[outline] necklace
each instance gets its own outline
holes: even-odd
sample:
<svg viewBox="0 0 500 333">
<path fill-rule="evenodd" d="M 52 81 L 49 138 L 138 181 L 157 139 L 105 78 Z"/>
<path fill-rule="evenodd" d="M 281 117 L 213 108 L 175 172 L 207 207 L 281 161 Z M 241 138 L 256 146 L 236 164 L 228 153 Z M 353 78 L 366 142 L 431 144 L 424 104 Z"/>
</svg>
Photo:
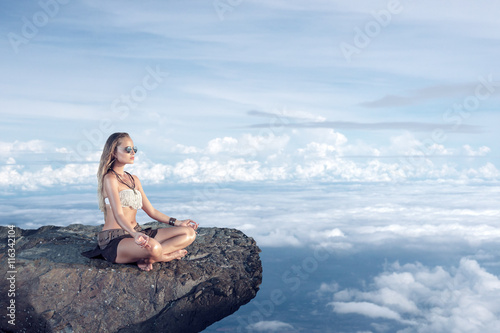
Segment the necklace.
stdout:
<svg viewBox="0 0 500 333">
<path fill-rule="evenodd" d="M 132 185 L 131 187 L 127 182 L 125 182 L 122 178 L 117 172 L 112 169 L 110 169 L 116 176 L 119 182 L 125 185 L 129 188 L 133 190 L 134 192 L 134 194 L 136 194 L 135 185 L 135 181 L 132 175 L 129 173 L 125 171 L 123 172 L 128 175 Z"/>
</svg>

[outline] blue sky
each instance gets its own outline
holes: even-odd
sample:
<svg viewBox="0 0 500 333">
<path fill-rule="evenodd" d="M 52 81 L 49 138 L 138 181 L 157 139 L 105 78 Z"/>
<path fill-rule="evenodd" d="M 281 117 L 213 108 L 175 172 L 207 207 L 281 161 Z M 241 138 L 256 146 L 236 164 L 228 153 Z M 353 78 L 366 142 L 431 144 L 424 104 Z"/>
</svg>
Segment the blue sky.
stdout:
<svg viewBox="0 0 500 333">
<path fill-rule="evenodd" d="M 45 175 L 40 169 L 51 167 L 53 171 L 46 174 L 56 185 L 75 182 L 54 173 L 55 168 L 72 175 L 76 169 L 69 162 L 83 163 L 86 174 L 78 182 L 87 184 L 105 138 L 113 131 L 128 131 L 141 150 L 142 170 L 136 171 L 150 181 L 158 177 L 150 171 L 156 163 L 167 169 L 183 168 L 187 160 L 196 169 L 188 175 L 180 171 L 175 174 L 183 181 L 212 181 L 210 163 L 219 169 L 232 161 L 247 177 L 229 170 L 221 171 L 238 180 L 256 180 L 314 178 L 333 180 L 389 180 L 439 178 L 498 180 L 499 147 L 497 130 L 499 95 L 497 32 L 494 4 L 414 2 L 408 1 L 360 1 L 348 4 L 338 1 L 246 1 L 226 3 L 222 1 L 184 3 L 179 1 L 151 2 L 146 6 L 131 1 L 102 3 L 97 1 L 70 2 L 45 1 L 4 3 L 1 64 L 3 75 L 1 94 L 2 142 L 8 152 L 1 157 L 2 167 L 3 183 L 5 188 L 23 188 L 28 175 Z M 43 185 L 37 176 L 30 180 L 34 187 Z"/>
<path fill-rule="evenodd" d="M 474 316 L 498 328 L 500 310 L 489 297 L 498 293 L 498 264 L 499 220 L 500 142 L 498 133 L 500 97 L 498 4 L 467 1 L 227 1 L 89 1 L 45 0 L 2 2 L 1 18 L 0 141 L 4 151 L 0 158 L 0 216 L 3 224 L 13 223 L 32 229 L 48 224 L 102 224 L 95 197 L 97 164 L 106 138 L 114 131 L 127 131 L 139 148 L 135 164 L 128 169 L 139 176 L 156 208 L 176 216 L 193 218 L 206 226 L 233 227 L 242 230 L 267 249 L 327 248 L 335 254 L 312 274 L 298 300 L 313 317 L 324 313 L 346 323 L 361 322 L 363 327 L 342 326 L 345 332 L 382 332 L 404 328 L 404 332 L 444 332 L 448 329 L 489 332 Z M 293 295 L 286 293 L 290 301 L 259 322 L 248 322 L 255 305 L 240 313 L 253 331 L 299 331 L 303 324 L 290 311 Z M 266 301 L 274 287 L 293 262 L 290 258 L 280 262 L 281 272 L 266 258 L 267 276 L 277 276 L 264 284 L 256 302 Z M 447 291 L 457 298 L 429 309 L 422 298 L 445 299 Z M 374 265 L 363 271 L 350 257 L 359 256 Z M 333 270 L 335 258 L 352 266 L 341 273 Z M 471 277 L 470 284 L 463 283 L 463 276 Z"/>
</svg>

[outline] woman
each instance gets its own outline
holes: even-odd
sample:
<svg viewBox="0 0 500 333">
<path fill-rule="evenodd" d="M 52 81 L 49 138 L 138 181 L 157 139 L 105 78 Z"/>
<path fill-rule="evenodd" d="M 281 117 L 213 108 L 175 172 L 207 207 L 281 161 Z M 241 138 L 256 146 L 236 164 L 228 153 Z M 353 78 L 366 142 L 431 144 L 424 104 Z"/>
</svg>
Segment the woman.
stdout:
<svg viewBox="0 0 500 333">
<path fill-rule="evenodd" d="M 155 209 L 149 201 L 144 192 L 140 181 L 137 176 L 130 174 L 124 170 L 125 165 L 134 163 L 135 155 L 137 148 L 127 133 L 114 133 L 108 139 L 103 150 L 97 175 L 98 181 L 98 193 L 99 207 L 104 213 L 105 223 L 103 229 L 98 235 L 98 246 L 93 250 L 82 253 L 86 257 L 93 258 L 101 256 L 113 263 L 132 263 L 137 262 L 138 267 L 143 270 L 148 271 L 152 269 L 152 264 L 156 262 L 166 262 L 181 258 L 187 254 L 185 248 L 195 240 L 198 224 L 191 220 L 177 220 L 162 213 Z M 152 219 L 175 226 L 175 228 L 162 228 L 155 230 L 141 228 L 136 221 L 137 210 L 142 208 Z"/>
</svg>

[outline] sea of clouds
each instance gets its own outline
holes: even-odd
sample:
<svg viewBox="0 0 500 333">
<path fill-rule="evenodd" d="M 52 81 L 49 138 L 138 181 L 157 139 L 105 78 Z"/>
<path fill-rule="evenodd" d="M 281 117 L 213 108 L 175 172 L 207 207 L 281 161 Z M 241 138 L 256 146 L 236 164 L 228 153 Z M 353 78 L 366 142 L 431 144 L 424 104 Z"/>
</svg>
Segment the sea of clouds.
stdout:
<svg viewBox="0 0 500 333">
<path fill-rule="evenodd" d="M 279 249 L 294 249 L 302 252 L 302 257 L 283 259 L 278 266 L 271 260 L 264 260 L 264 281 L 261 292 L 253 302 L 212 329 L 229 327 L 241 331 L 268 332 L 298 332 L 304 327 L 333 332 L 494 332 L 500 323 L 500 308 L 496 301 L 500 288 L 497 248 L 500 243 L 499 170 L 487 159 L 476 158 L 488 155 L 488 147 L 436 147 L 439 156 L 476 157 L 470 165 L 421 153 L 421 141 L 408 133 L 392 137 L 388 147 L 350 144 L 343 134 L 325 129 L 322 140 L 300 143 L 295 136 L 281 135 L 226 137 L 210 140 L 205 147 L 176 145 L 171 148 L 171 161 L 153 162 L 144 151 L 137 154 L 136 164 L 128 169 L 140 177 L 149 199 L 158 210 L 179 218 L 192 218 L 204 226 L 237 228 L 254 238 L 263 250 L 263 258 L 278 257 Z M 63 158 L 72 148 L 36 141 L 3 143 L 5 164 L 0 167 L 2 187 L 0 218 L 3 225 L 15 224 L 23 228 L 37 228 L 44 225 L 102 224 L 102 213 L 96 208 L 95 177 L 99 152 L 89 153 L 80 163 L 69 163 Z M 287 301 L 273 306 L 273 312 L 262 307 L 278 287 Z M 141 211 L 137 221 L 144 223 L 151 220 Z M 309 316 L 294 316 L 296 307 Z M 313 253 L 322 253 L 325 260 L 321 261 Z M 389 150 L 398 156 L 389 158 Z"/>
<path fill-rule="evenodd" d="M 328 304 L 334 312 L 341 314 L 357 314 L 370 318 L 381 318 L 396 322 L 405 327 L 397 331 L 399 332 L 496 332 L 500 324 L 500 306 L 497 301 L 500 294 L 500 281 L 498 277 L 490 273 L 475 260 L 466 258 L 462 258 L 456 266 L 448 267 L 437 266 L 431 267 L 418 263 L 410 263 L 402 265 L 394 263 L 372 279 L 362 289 L 339 289 L 338 285 L 322 285 L 318 291 L 332 294 L 332 301 Z M 392 331 L 391 324 L 372 326 L 378 331 L 385 329 Z"/>
<path fill-rule="evenodd" d="M 203 226 L 211 226 L 237 228 L 254 238 L 263 250 L 264 280 L 262 290 L 254 301 L 232 316 L 210 328 L 206 332 L 227 327 L 245 332 L 298 332 L 303 327 L 326 329 L 331 332 L 494 332 L 500 320 L 500 308 L 497 301 L 500 291 L 500 269 L 497 249 L 500 242 L 500 211 L 498 207 L 499 187 L 488 184 L 437 183 L 424 181 L 393 184 L 381 182 L 288 184 L 282 183 L 193 184 L 174 186 L 146 185 L 146 191 L 155 208 L 180 218 L 193 218 Z M 83 189 L 61 193 L 44 189 L 3 201 L 0 215 L 3 223 L 14 223 L 23 228 L 37 228 L 45 224 L 67 225 L 73 223 L 102 224 L 102 215 L 97 208 L 95 191 Z M 263 307 L 276 289 L 281 291 L 287 302 L 275 305 L 272 312 Z M 281 255 L 279 249 L 294 249 L 301 255 L 287 258 Z M 301 318 L 293 311 L 297 306 L 311 317 Z M 151 220 L 141 211 L 138 216 L 140 224 Z M 317 319 L 331 317 L 330 322 Z"/>
<path fill-rule="evenodd" d="M 177 143 L 163 146 L 160 154 L 153 158 L 141 150 L 137 155 L 136 164 L 129 169 L 136 174 L 146 183 L 208 183 L 289 181 L 360 182 L 398 182 L 411 180 L 462 181 L 499 181 L 500 172 L 495 166 L 494 158 L 489 156 L 491 149 L 484 145 L 473 147 L 468 144 L 449 146 L 420 138 L 409 132 L 404 132 L 393 136 L 383 143 L 371 143 L 358 140 L 352 144 L 345 135 L 332 129 L 309 130 L 305 137 L 294 132 L 284 133 L 282 125 L 269 125 L 258 134 L 244 134 L 237 137 L 225 136 L 209 140 L 204 147 L 188 146 Z M 101 150 L 81 150 L 91 145 L 85 140 L 73 145 L 63 146 L 41 140 L 0 142 L 4 148 L 1 160 L 4 164 L 0 166 L 0 184 L 4 193 L 10 190 L 35 190 L 41 187 L 83 185 L 93 186 Z"/>
</svg>

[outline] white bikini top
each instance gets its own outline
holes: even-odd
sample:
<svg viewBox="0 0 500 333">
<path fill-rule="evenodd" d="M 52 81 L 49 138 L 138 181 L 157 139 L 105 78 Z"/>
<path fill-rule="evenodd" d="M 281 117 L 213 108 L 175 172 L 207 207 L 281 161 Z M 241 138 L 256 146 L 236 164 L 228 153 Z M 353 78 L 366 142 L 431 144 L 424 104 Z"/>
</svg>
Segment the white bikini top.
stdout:
<svg viewBox="0 0 500 333">
<path fill-rule="evenodd" d="M 129 207 L 137 210 L 142 208 L 142 196 L 140 192 L 139 191 L 135 191 L 131 189 L 127 189 L 119 192 L 120 201 L 123 208 L 124 207 Z M 106 196 L 105 200 L 105 204 L 109 205 L 109 200 Z"/>
</svg>

